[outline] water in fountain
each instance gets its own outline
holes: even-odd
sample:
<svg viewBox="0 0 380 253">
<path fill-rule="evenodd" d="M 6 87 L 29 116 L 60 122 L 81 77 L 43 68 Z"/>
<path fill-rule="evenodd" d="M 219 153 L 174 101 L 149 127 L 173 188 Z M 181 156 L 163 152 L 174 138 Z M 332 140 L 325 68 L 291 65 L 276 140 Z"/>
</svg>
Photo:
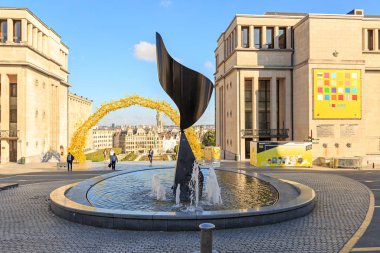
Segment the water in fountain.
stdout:
<svg viewBox="0 0 380 253">
<path fill-rule="evenodd" d="M 177 185 L 176 194 L 176 207 L 179 207 L 180 205 L 180 184 Z"/>
<path fill-rule="evenodd" d="M 165 189 L 161 183 L 160 176 L 157 174 L 156 173 L 153 177 L 152 182 L 152 192 L 154 196 L 155 196 L 157 200 L 166 200 L 166 193 Z"/>
<path fill-rule="evenodd" d="M 210 167 L 209 170 L 209 174 L 206 181 L 206 198 L 209 203 L 213 205 L 218 205 L 222 204 L 221 191 L 217 180 L 217 176 L 216 175 L 213 167 Z"/>
</svg>

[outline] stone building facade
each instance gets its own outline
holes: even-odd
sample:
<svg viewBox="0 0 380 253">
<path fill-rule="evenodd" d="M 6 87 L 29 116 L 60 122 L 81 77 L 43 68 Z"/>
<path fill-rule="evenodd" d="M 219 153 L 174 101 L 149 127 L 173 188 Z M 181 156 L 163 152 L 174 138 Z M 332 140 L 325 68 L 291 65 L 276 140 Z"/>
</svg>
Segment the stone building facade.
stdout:
<svg viewBox="0 0 380 253">
<path fill-rule="evenodd" d="M 68 138 L 67 109 L 68 105 L 68 64 L 68 47 L 61 41 L 61 37 L 31 12 L 27 9 L 19 8 L 0 8 L 0 49 L 1 115 L 0 130 L 1 150 L 0 159 L 1 163 L 26 161 L 30 162 L 39 162 L 44 154 L 50 150 L 65 153 L 67 148 Z"/>
<path fill-rule="evenodd" d="M 113 137 L 115 133 L 116 130 L 114 128 L 106 127 L 97 127 L 99 126 L 92 128 L 92 133 L 93 149 L 96 150 L 115 147 L 113 143 Z"/>
<path fill-rule="evenodd" d="M 92 100 L 83 97 L 73 93 L 68 93 L 68 127 L 69 145 L 71 142 L 74 134 L 78 127 L 80 127 L 88 118 L 88 117 L 92 115 Z M 88 131 L 86 146 L 84 152 L 87 152 L 93 149 L 93 143 L 92 130 Z"/>
<path fill-rule="evenodd" d="M 123 153 L 128 153 L 132 152 L 138 154 L 147 154 L 150 148 L 152 148 L 155 154 L 159 154 L 163 152 L 163 141 L 157 130 L 154 128 L 143 128 L 137 127 L 139 128 L 129 128 L 123 131 L 118 135 L 119 139 L 119 147 L 121 147 Z"/>
<path fill-rule="evenodd" d="M 314 159 L 322 157 L 360 156 L 364 157 L 380 155 L 380 102 L 378 98 L 380 94 L 380 42 L 380 16 L 364 15 L 364 10 L 356 9 L 345 15 L 294 13 L 267 13 L 263 15 L 236 15 L 227 28 L 219 37 L 217 47 L 215 51 L 216 63 L 215 81 L 216 87 L 216 142 L 222 147 L 222 158 L 244 160 L 249 158 L 249 144 L 251 140 L 282 141 L 304 141 L 314 139 L 313 152 Z"/>
</svg>

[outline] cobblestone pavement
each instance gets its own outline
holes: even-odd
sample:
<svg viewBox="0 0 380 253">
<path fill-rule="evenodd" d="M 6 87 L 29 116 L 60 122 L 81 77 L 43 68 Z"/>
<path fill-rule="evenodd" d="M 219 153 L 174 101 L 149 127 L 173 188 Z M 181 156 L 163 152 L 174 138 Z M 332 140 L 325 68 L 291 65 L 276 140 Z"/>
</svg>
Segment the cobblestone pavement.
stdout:
<svg viewBox="0 0 380 253">
<path fill-rule="evenodd" d="M 91 227 L 73 223 L 57 217 L 49 210 L 48 194 L 56 188 L 74 181 L 67 180 L 25 185 L 10 190 L 0 191 L 0 252 L 182 252 L 192 252 L 199 249 L 199 232 L 157 232 L 121 231 Z M 310 186 L 316 190 L 317 196 L 317 203 L 313 212 L 307 216 L 278 224 L 249 228 L 239 229 L 219 230 L 214 232 L 214 248 L 222 252 L 338 252 L 356 231 L 364 219 L 369 205 L 369 194 L 365 186 L 353 180 L 341 176 L 311 173 L 307 174 L 281 173 L 266 174 L 300 182 Z"/>
</svg>

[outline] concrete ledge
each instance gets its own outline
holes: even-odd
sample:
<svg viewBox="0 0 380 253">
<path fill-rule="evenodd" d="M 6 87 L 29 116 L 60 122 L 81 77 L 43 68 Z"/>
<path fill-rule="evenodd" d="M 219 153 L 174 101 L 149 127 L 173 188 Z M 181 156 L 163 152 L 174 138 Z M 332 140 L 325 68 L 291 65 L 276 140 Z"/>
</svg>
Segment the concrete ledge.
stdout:
<svg viewBox="0 0 380 253">
<path fill-rule="evenodd" d="M 16 187 L 18 187 L 19 184 L 17 183 L 0 183 L 0 190 L 4 190 Z"/>
<path fill-rule="evenodd" d="M 305 185 L 290 181 L 285 181 L 281 183 L 277 180 L 266 176 L 254 174 L 260 179 L 271 183 L 279 192 L 280 199 L 275 205 L 256 208 L 231 210 L 194 212 L 190 214 L 179 212 L 150 212 L 119 210 L 113 209 L 98 208 L 90 205 L 86 200 L 86 192 L 95 184 L 108 178 L 127 173 L 134 173 L 131 171 L 127 172 L 116 172 L 101 176 L 96 177 L 79 184 L 79 194 L 73 194 L 72 188 L 78 184 L 72 184 L 61 187 L 50 193 L 51 205 L 51 210 L 58 216 L 65 219 L 82 224 L 107 228 L 134 230 L 175 231 L 198 231 L 199 224 L 207 222 L 214 223 L 217 229 L 248 227 L 276 223 L 304 216 L 313 210 L 315 203 L 315 191 Z M 284 191 L 291 191 L 296 189 L 297 195 L 292 194 L 288 194 Z M 247 173 L 242 173 L 251 176 Z"/>
</svg>

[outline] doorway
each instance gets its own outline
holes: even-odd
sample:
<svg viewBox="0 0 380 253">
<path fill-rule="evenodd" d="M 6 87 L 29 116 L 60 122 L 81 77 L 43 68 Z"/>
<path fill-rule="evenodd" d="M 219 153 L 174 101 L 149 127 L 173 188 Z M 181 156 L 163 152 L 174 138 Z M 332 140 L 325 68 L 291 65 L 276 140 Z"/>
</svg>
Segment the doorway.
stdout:
<svg viewBox="0 0 380 253">
<path fill-rule="evenodd" d="M 9 143 L 9 161 L 12 162 L 17 162 L 17 141 L 15 140 L 10 140 Z"/>
</svg>

